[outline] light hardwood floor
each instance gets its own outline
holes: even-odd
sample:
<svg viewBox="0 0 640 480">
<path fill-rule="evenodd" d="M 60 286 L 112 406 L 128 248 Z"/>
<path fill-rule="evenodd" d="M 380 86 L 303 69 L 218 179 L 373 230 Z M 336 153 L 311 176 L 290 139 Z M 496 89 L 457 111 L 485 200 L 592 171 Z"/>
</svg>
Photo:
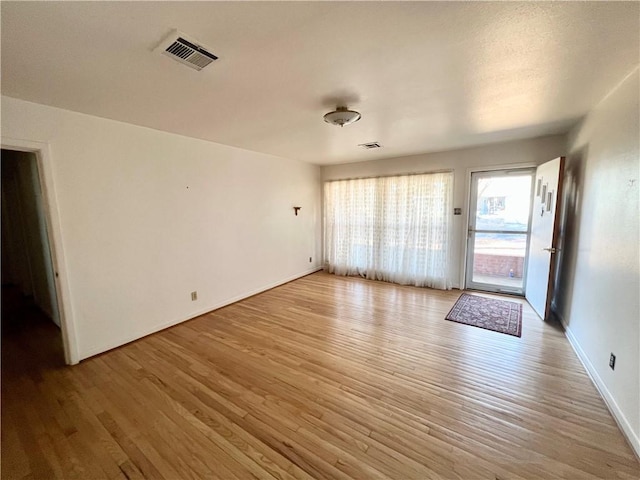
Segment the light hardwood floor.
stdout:
<svg viewBox="0 0 640 480">
<path fill-rule="evenodd" d="M 62 352 L 49 346 L 53 328 L 39 322 L 28 335 L 15 333 L 4 340 L 2 374 L 2 478 L 64 479 L 209 478 L 363 478 L 424 479 L 639 478 L 640 466 L 560 329 L 543 323 L 525 303 L 522 339 L 443 320 L 460 293 L 430 290 L 316 273 L 70 367 L 55 365 Z"/>
</svg>

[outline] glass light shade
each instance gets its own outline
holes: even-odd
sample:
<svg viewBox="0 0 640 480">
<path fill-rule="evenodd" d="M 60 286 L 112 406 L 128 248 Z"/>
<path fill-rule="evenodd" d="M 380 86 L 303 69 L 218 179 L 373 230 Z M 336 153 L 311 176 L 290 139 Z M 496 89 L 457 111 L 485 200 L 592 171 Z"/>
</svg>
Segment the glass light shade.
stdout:
<svg viewBox="0 0 640 480">
<path fill-rule="evenodd" d="M 324 117 L 325 122 L 342 127 L 342 126 L 347 125 L 353 123 L 357 121 L 361 118 L 361 114 L 355 111 L 349 110 L 345 107 L 339 107 L 334 111 L 327 113 Z"/>
</svg>

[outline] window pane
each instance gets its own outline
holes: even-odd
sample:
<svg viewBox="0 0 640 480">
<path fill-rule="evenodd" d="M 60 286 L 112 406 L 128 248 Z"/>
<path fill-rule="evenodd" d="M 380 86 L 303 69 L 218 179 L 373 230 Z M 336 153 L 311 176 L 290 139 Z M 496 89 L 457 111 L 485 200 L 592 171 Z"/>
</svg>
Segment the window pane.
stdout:
<svg viewBox="0 0 640 480">
<path fill-rule="evenodd" d="M 495 230 L 524 232 L 528 230 L 529 214 L 531 195 L 531 186 L 532 174 L 518 176 L 512 175 L 502 177 L 478 178 L 476 222 L 476 230 Z"/>
<path fill-rule="evenodd" d="M 523 288 L 524 261 L 526 252 L 527 234 L 508 234 L 476 233 L 474 243 L 473 282 L 519 288 Z"/>
</svg>

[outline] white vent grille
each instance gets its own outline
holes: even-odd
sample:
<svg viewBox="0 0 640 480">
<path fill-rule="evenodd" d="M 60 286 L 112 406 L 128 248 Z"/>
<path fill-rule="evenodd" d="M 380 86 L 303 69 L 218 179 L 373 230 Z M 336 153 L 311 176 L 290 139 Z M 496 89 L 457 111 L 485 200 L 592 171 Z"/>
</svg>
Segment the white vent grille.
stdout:
<svg viewBox="0 0 640 480">
<path fill-rule="evenodd" d="M 364 149 L 370 149 L 381 148 L 381 145 L 377 142 L 373 142 L 369 143 L 359 144 L 358 146 Z"/>
<path fill-rule="evenodd" d="M 187 39 L 185 35 L 174 30 L 155 50 L 189 67 L 199 71 L 219 58 L 212 53 L 205 47 L 196 43 L 191 39 Z"/>
</svg>

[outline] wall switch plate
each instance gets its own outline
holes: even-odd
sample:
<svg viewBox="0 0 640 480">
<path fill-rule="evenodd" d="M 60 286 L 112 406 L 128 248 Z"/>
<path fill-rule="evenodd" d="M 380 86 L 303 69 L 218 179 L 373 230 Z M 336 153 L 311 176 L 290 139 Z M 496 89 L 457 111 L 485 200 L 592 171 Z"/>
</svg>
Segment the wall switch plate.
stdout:
<svg viewBox="0 0 640 480">
<path fill-rule="evenodd" d="M 612 353 L 610 355 L 609 366 L 612 370 L 616 370 L 615 369 L 616 356 Z"/>
<path fill-rule="evenodd" d="M 462 209 L 460 208 L 454 208 L 454 215 L 461 215 L 462 213 Z"/>
<path fill-rule="evenodd" d="M 197 291 L 193 291 L 195 292 L 191 292 L 191 299 L 192 301 L 196 301 L 197 299 Z"/>
</svg>

